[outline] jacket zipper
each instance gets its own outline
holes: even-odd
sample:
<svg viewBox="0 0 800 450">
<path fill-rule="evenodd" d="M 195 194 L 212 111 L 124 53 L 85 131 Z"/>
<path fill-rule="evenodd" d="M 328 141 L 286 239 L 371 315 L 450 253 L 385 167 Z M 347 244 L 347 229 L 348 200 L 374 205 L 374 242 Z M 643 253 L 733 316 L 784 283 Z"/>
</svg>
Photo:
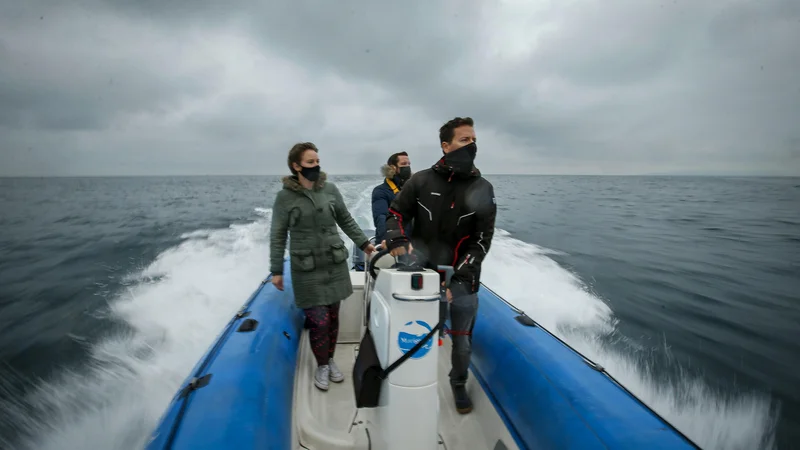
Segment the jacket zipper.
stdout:
<svg viewBox="0 0 800 450">
<path fill-rule="evenodd" d="M 460 270 L 463 266 L 464 264 L 468 262 L 470 258 L 470 254 L 467 254 L 461 264 L 458 266 L 456 270 Z"/>
<path fill-rule="evenodd" d="M 316 203 L 313 197 L 313 193 L 307 191 L 303 193 L 312 203 L 313 208 L 313 212 L 312 216 L 315 224 L 315 229 L 319 229 L 320 227 L 316 212 L 318 208 Z M 323 248 L 323 239 L 324 239 L 320 233 L 316 233 L 317 243 L 318 248 Z"/>
</svg>

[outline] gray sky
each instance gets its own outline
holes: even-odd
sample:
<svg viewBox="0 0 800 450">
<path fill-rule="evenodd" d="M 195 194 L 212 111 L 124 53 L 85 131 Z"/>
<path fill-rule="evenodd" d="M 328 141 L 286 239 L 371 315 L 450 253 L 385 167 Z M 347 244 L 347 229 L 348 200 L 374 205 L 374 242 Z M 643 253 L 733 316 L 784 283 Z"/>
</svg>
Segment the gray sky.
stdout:
<svg viewBox="0 0 800 450">
<path fill-rule="evenodd" d="M 286 173 L 285 157 L 292 143 L 309 140 L 318 144 L 322 166 L 330 173 L 378 173 L 378 168 L 393 151 L 408 150 L 414 170 L 427 167 L 439 157 L 438 127 L 456 115 L 475 118 L 479 149 L 476 164 L 486 173 L 648 174 L 653 173 L 800 175 L 800 2 L 793 0 L 667 0 L 661 1 L 409 0 L 404 2 L 279 0 L 70 1 L 0 0 L 0 175 L 261 174 Z"/>
</svg>

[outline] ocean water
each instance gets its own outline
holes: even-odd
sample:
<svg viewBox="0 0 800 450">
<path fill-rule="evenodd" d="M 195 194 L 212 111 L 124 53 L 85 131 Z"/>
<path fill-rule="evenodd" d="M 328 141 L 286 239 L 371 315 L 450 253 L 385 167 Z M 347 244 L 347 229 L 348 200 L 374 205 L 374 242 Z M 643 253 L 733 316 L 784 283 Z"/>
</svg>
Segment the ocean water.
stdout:
<svg viewBox="0 0 800 450">
<path fill-rule="evenodd" d="M 484 268 L 483 282 L 583 353 L 598 362 L 627 387 L 705 449 L 800 449 L 800 179 L 758 178 L 486 176 L 495 186 L 499 206 L 497 233 Z M 270 207 L 279 186 L 278 177 L 136 177 L 128 178 L 0 178 L 0 449 L 140 449 L 178 386 L 221 329 L 265 275 L 268 267 Z M 352 212 L 362 226 L 371 228 L 369 192 L 379 177 L 334 176 Z"/>
</svg>

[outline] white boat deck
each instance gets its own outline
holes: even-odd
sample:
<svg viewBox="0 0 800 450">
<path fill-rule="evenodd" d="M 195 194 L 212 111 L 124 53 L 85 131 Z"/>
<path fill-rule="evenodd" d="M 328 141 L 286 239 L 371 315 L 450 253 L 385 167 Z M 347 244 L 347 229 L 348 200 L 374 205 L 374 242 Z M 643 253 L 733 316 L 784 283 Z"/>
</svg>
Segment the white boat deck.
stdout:
<svg viewBox="0 0 800 450">
<path fill-rule="evenodd" d="M 329 390 L 324 392 L 315 387 L 312 380 L 316 366 L 308 341 L 308 331 L 304 330 L 301 339 L 294 393 L 293 438 L 295 449 L 331 450 L 346 449 L 371 449 L 368 434 L 364 424 L 365 414 L 370 414 L 369 408 L 357 411 L 351 378 L 358 345 L 351 342 L 339 343 L 334 358 L 345 376 L 345 380 L 339 384 L 331 382 Z M 444 339 L 444 344 L 439 347 L 439 394 L 440 406 L 439 427 L 439 449 L 458 450 L 485 449 L 492 450 L 518 450 L 517 446 L 494 407 L 472 374 L 466 386 L 474 405 L 472 413 L 463 415 L 456 412 L 448 378 L 450 367 L 450 339 Z"/>
</svg>

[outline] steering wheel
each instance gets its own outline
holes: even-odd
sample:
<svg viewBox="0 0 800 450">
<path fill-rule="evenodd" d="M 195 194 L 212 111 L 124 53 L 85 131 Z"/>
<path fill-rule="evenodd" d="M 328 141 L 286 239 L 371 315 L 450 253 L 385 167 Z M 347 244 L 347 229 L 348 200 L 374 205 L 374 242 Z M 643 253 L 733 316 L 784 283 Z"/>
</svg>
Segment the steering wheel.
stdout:
<svg viewBox="0 0 800 450">
<path fill-rule="evenodd" d="M 377 278 L 377 274 L 375 270 L 375 263 L 381 258 L 391 253 L 388 249 L 382 249 L 377 252 L 368 262 L 367 269 L 371 276 L 375 279 Z"/>
<path fill-rule="evenodd" d="M 391 252 L 388 248 L 386 249 L 382 249 L 376 252 L 374 256 L 370 260 L 368 264 L 367 269 L 374 280 L 377 278 L 377 273 L 375 269 L 375 263 L 381 258 L 385 256 Z M 392 265 L 392 268 L 411 266 L 416 262 L 416 255 L 411 255 L 407 253 L 404 255 L 399 256 L 395 264 Z M 414 258 L 410 259 L 407 258 Z"/>
<path fill-rule="evenodd" d="M 447 265 L 437 265 L 436 270 L 439 274 L 442 281 L 444 283 L 441 294 L 444 295 L 446 289 L 451 285 L 451 279 L 454 274 L 454 267 Z M 391 253 L 388 249 L 381 249 L 370 259 L 367 265 L 367 270 L 374 280 L 377 278 L 377 274 L 375 270 L 375 263 L 381 258 Z M 416 255 L 412 255 L 406 254 L 407 257 L 414 257 L 414 260 L 405 262 L 397 261 L 391 268 L 405 267 L 412 270 L 424 268 L 416 264 Z"/>
</svg>

